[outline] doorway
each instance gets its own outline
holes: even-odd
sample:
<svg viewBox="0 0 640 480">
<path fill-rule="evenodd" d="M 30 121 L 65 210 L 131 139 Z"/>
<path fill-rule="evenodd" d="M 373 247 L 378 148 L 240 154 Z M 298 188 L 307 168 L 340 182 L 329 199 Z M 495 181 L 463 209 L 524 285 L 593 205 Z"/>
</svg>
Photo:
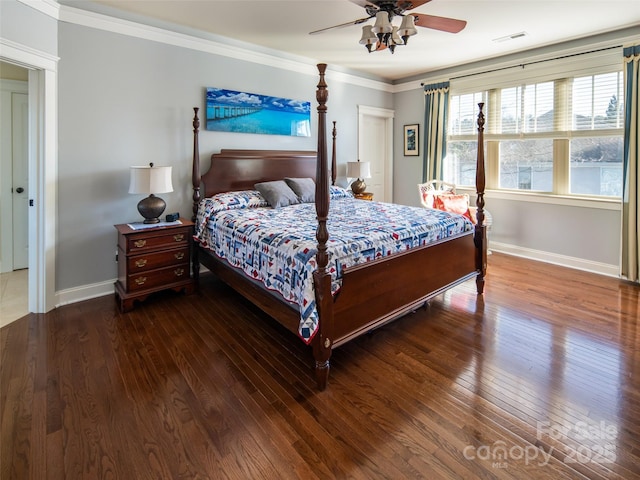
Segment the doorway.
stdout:
<svg viewBox="0 0 640 480">
<path fill-rule="evenodd" d="M 393 125 L 394 111 L 375 107 L 360 106 L 358 108 L 358 158 L 362 161 L 370 161 L 371 178 L 365 180 L 367 185 L 366 191 L 372 193 L 374 201 L 393 202 L 393 193 L 392 189 L 393 181 Z"/>
<path fill-rule="evenodd" d="M 16 42 L 0 41 L 0 65 L 19 66 L 28 71 L 28 170 L 29 174 L 27 190 L 28 194 L 28 312 L 45 313 L 55 308 L 55 276 L 57 188 L 57 63 L 59 59 L 55 56 Z"/>
<path fill-rule="evenodd" d="M 0 327 L 19 318 L 28 313 L 28 200 L 29 196 L 28 181 L 28 135 L 29 131 L 28 84 L 28 69 L 1 61 L 0 66 L 0 117 L 2 122 L 0 149 L 0 307 Z"/>
</svg>

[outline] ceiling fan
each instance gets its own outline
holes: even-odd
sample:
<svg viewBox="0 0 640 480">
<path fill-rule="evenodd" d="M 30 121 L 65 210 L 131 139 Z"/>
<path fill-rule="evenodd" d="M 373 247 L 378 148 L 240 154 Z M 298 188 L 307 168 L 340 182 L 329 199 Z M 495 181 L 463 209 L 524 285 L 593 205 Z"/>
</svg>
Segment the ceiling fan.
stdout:
<svg viewBox="0 0 640 480">
<path fill-rule="evenodd" d="M 310 32 L 310 34 L 318 34 L 336 28 L 362 24 L 375 17 L 375 24 L 363 26 L 361 39 L 359 43 L 363 44 L 369 52 L 381 50 L 388 48 L 393 53 L 396 46 L 407 44 L 409 37 L 417 33 L 415 26 L 429 28 L 451 33 L 457 33 L 464 29 L 467 21 L 430 15 L 415 12 L 404 13 L 427 3 L 432 0 L 348 0 L 366 9 L 367 17 Z M 403 18 L 400 26 L 394 26 L 390 23 L 396 15 Z"/>
</svg>

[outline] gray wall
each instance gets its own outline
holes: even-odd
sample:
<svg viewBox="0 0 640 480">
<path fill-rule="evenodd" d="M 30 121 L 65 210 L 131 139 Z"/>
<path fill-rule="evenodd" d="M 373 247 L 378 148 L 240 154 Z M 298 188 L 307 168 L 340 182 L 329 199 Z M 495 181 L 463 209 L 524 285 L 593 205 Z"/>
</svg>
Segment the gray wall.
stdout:
<svg viewBox="0 0 640 480">
<path fill-rule="evenodd" d="M 412 90 L 394 94 L 395 121 L 394 126 L 394 202 L 407 205 L 420 206 L 417 185 L 422 181 L 423 165 L 422 161 L 424 138 L 424 96 L 421 90 Z M 404 156 L 404 125 L 419 124 L 419 156 Z"/>
<path fill-rule="evenodd" d="M 609 265 L 619 265 L 621 221 L 620 211 L 578 206 L 556 205 L 515 200 L 491 198 L 490 192 L 486 199 L 486 207 L 493 215 L 493 224 L 490 236 L 490 241 L 518 247 L 524 250 L 530 249 Z"/>
<path fill-rule="evenodd" d="M 21 3 L 14 0 L 0 0 L 0 30 L 2 38 L 27 46 L 45 53 L 57 55 L 57 21 L 53 18 Z"/>
<path fill-rule="evenodd" d="M 112 225 L 140 220 L 136 205 L 142 196 L 128 194 L 129 167 L 153 162 L 158 165 L 172 165 L 174 192 L 160 195 L 167 203 L 167 212 L 178 212 L 187 217 L 191 216 L 192 107 L 204 107 L 204 90 L 210 86 L 311 101 L 312 105 L 312 138 L 200 131 L 201 168 L 207 170 L 210 154 L 223 148 L 296 149 L 316 150 L 317 121 L 315 94 L 318 77 L 314 66 L 308 75 L 61 22 L 59 28 L 59 111 L 58 204 L 59 210 L 56 291 L 113 279 L 116 275 L 115 253 L 116 231 Z M 329 85 L 328 120 L 337 120 L 339 163 L 357 156 L 357 104 L 391 109 L 392 94 L 331 81 L 329 73 L 326 80 Z"/>
</svg>

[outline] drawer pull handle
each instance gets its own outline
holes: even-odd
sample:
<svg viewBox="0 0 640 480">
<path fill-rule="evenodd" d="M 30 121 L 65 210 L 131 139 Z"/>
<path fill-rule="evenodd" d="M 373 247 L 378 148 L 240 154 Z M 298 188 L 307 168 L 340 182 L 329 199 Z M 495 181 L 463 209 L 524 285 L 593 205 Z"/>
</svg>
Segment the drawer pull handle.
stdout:
<svg viewBox="0 0 640 480">
<path fill-rule="evenodd" d="M 147 278 L 148 277 L 139 277 L 134 280 L 137 285 L 142 285 L 146 282 Z"/>
<path fill-rule="evenodd" d="M 174 254 L 175 259 L 179 260 L 183 259 L 185 255 L 184 252 L 179 252 Z"/>
<path fill-rule="evenodd" d="M 139 268 L 140 268 L 144 267 L 147 263 L 147 259 L 138 259 L 137 261 L 136 259 L 135 265 Z"/>
<path fill-rule="evenodd" d="M 178 277 L 182 276 L 185 272 L 185 270 L 181 268 L 177 268 L 179 269 L 174 270 L 174 274 L 177 278 Z"/>
<path fill-rule="evenodd" d="M 180 241 L 184 240 L 185 237 L 184 234 L 177 234 L 173 237 L 176 242 L 180 242 Z"/>
<path fill-rule="evenodd" d="M 134 242 L 134 246 L 138 248 L 141 248 L 145 246 L 146 244 L 146 240 L 142 239 Z"/>
</svg>

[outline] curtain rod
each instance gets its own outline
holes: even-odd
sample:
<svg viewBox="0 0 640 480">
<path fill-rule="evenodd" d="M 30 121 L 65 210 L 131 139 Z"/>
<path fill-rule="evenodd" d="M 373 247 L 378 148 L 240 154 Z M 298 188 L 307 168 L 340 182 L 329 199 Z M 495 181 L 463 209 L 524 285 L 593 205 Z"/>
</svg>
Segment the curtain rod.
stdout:
<svg viewBox="0 0 640 480">
<path fill-rule="evenodd" d="M 614 49 L 623 47 L 621 45 L 614 46 L 578 53 L 561 56 L 553 58 L 518 64 L 494 69 L 452 77 L 448 80 L 453 80 L 479 75 L 520 67 L 523 68 L 530 65 L 568 58 L 588 54 Z M 425 83 L 421 81 L 421 86 L 425 86 Z"/>
</svg>

